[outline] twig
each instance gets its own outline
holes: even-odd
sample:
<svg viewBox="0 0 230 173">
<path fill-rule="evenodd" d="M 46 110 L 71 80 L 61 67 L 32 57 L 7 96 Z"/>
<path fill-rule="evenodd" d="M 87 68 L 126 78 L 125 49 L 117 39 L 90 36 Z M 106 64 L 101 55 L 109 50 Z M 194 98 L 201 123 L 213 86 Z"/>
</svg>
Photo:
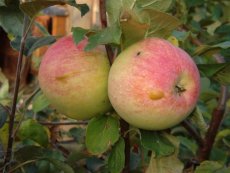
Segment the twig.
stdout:
<svg viewBox="0 0 230 173">
<path fill-rule="evenodd" d="M 193 128 L 189 122 L 190 121 L 184 120 L 181 124 L 189 133 L 196 141 L 199 146 L 203 146 L 203 140 L 198 132 Z"/>
<path fill-rule="evenodd" d="M 225 111 L 225 108 L 227 100 L 228 90 L 227 86 L 223 85 L 221 85 L 221 89 L 220 96 L 218 100 L 218 104 L 216 108 L 214 109 L 209 127 L 204 140 L 204 144 L 203 146 L 199 148 L 199 151 L 198 160 L 201 162 L 208 159 L 210 155 L 215 139 L 219 128 L 223 119 Z M 215 54 L 214 57 L 218 63 L 224 63 L 225 61 L 223 57 L 218 54 Z"/>
<path fill-rule="evenodd" d="M 32 21 L 31 22 L 29 26 L 30 19 L 26 16 L 24 16 L 23 32 L 23 36 L 22 36 L 20 48 L 17 65 L 16 76 L 16 80 L 14 89 L 13 100 L 10 113 L 9 122 L 9 131 L 8 144 L 6 154 L 4 161 L 5 165 L 7 165 L 7 167 L 10 165 L 9 163 L 11 159 L 12 153 L 12 148 L 14 140 L 13 130 L 14 126 L 14 122 L 16 109 L 18 95 L 20 83 L 21 75 L 21 70 L 23 57 L 23 53 L 25 45 L 26 38 L 29 32 Z M 6 168 L 7 171 L 8 168 Z"/>
<path fill-rule="evenodd" d="M 129 129 L 129 124 L 122 119 L 120 120 L 121 128 L 121 133 L 125 141 L 125 166 L 122 172 L 123 173 L 129 173 L 130 171 L 130 144 L 129 133 L 126 134 L 126 133 Z M 100 16 L 100 17 L 102 28 L 106 28 L 108 26 L 107 22 L 106 11 L 106 7 L 105 0 L 99 0 Z M 116 56 L 117 52 L 118 51 L 113 52 L 112 47 L 109 45 L 105 45 L 106 50 L 111 66 Z"/>
<path fill-rule="evenodd" d="M 68 125 L 86 125 L 89 123 L 87 121 L 83 121 L 73 122 L 69 121 L 59 122 L 54 122 L 50 121 L 52 122 L 38 121 L 39 124 L 40 122 L 40 124 L 49 126 L 49 125 L 53 126 L 52 125 L 56 126 L 60 126 L 65 125 L 63 126 Z M 14 121 L 14 124 L 16 124 L 20 123 L 20 121 Z M 8 123 L 10 122 L 5 122 Z"/>
<path fill-rule="evenodd" d="M 221 85 L 220 97 L 219 97 L 217 106 L 214 110 L 212 114 L 212 117 L 210 122 L 209 127 L 205 136 L 205 138 L 202 146 L 199 147 L 198 152 L 198 160 L 201 162 L 208 159 L 210 155 L 217 133 L 222 121 L 223 117 L 224 117 L 225 107 L 227 100 L 228 90 L 227 86 L 223 85 Z M 215 54 L 214 57 L 218 63 L 223 63 L 225 62 L 224 57 L 218 54 Z M 194 39 L 190 40 L 192 41 L 192 43 L 198 46 L 202 45 L 202 43 L 200 40 L 192 38 Z"/>
<path fill-rule="evenodd" d="M 106 11 L 106 7 L 105 0 L 99 0 L 100 16 L 101 24 L 102 28 L 106 28 L 108 24 L 107 25 Z M 114 54 L 111 46 L 109 45 L 105 45 L 106 50 L 108 58 L 109 58 L 110 64 L 112 64 L 114 60 L 115 56 L 114 58 Z"/>
</svg>

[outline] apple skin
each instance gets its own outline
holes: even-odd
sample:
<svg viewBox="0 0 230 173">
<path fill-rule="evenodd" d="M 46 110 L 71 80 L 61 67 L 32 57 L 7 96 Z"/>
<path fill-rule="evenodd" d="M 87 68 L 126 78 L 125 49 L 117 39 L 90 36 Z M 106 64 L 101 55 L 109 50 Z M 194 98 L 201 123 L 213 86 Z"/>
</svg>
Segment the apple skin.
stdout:
<svg viewBox="0 0 230 173">
<path fill-rule="evenodd" d="M 130 124 L 141 129 L 152 130 L 161 130 L 169 128 L 179 123 L 187 117 L 191 113 L 195 106 L 199 96 L 200 86 L 200 79 L 199 72 L 196 65 L 188 54 L 183 50 L 173 45 L 169 42 L 165 40 L 157 38 L 149 38 L 134 44 L 123 51 L 116 59 L 111 68 L 109 75 L 108 88 L 109 98 L 112 105 L 121 118 L 122 118 Z"/>
<path fill-rule="evenodd" d="M 68 36 L 65 36 L 49 47 L 42 60 L 39 70 L 38 78 L 40 87 L 44 94 L 50 102 L 52 106 L 62 113 L 71 118 L 78 120 L 83 120 L 88 119 L 96 115 L 105 113 L 110 110 L 111 106 L 108 97 L 107 86 L 108 88 L 108 77 L 110 66 L 109 62 L 104 50 L 98 47 L 90 51 L 84 51 L 87 41 L 86 39 L 82 41 L 77 45 L 74 43 L 72 35 Z"/>
</svg>

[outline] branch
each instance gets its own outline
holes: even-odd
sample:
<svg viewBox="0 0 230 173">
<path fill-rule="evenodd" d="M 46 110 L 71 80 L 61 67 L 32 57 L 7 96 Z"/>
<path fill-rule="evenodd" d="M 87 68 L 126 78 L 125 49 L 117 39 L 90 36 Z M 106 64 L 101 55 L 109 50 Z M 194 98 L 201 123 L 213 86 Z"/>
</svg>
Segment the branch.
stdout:
<svg viewBox="0 0 230 173">
<path fill-rule="evenodd" d="M 210 155 L 215 139 L 219 128 L 223 119 L 227 100 L 228 90 L 227 86 L 223 85 L 221 85 L 220 97 L 219 97 L 217 106 L 214 110 L 212 114 L 212 116 L 204 141 L 203 146 L 200 146 L 199 149 L 198 156 L 198 160 L 201 162 L 208 159 Z M 216 60 L 219 63 L 224 63 L 225 61 L 224 57 L 223 57 L 219 54 L 212 55 Z M 193 38 L 192 41 L 192 43 L 198 46 L 202 45 L 202 43 L 200 40 Z"/>
<path fill-rule="evenodd" d="M 122 172 L 123 173 L 129 173 L 130 171 L 130 144 L 129 133 L 126 134 L 126 133 L 129 129 L 129 124 L 122 119 L 120 120 L 121 128 L 121 133 L 125 141 L 125 166 Z M 105 1 L 107 0 L 99 0 L 100 16 L 101 24 L 102 28 L 106 28 L 108 26 L 107 22 L 106 11 L 106 5 Z M 117 52 L 118 51 L 113 52 L 112 47 L 109 45 L 105 45 L 106 50 L 111 66 L 116 56 Z"/>
<path fill-rule="evenodd" d="M 11 159 L 12 155 L 12 150 L 14 139 L 13 130 L 14 126 L 14 122 L 16 109 L 17 102 L 19 89 L 21 76 L 21 72 L 23 56 L 23 53 L 25 45 L 26 38 L 29 32 L 32 22 L 29 24 L 30 21 L 28 17 L 26 16 L 24 16 L 23 31 L 23 35 L 21 39 L 20 51 L 19 52 L 17 66 L 16 75 L 16 79 L 13 96 L 13 100 L 10 113 L 9 122 L 9 133 L 7 149 L 6 154 L 4 161 L 5 164 L 7 168 L 6 167 L 6 171 L 10 165 L 9 163 Z"/>
<path fill-rule="evenodd" d="M 204 144 L 203 147 L 200 147 L 199 150 L 198 160 L 201 162 L 208 159 L 210 155 L 215 139 L 224 116 L 226 103 L 227 101 L 228 90 L 227 86 L 223 85 L 221 85 L 221 87 L 220 96 L 218 100 L 218 104 L 216 108 L 214 109 L 209 127 L 204 140 Z M 214 57 L 218 63 L 223 63 L 225 62 L 224 57 L 218 54 L 215 54 Z"/>
<path fill-rule="evenodd" d="M 100 19 L 102 28 L 106 28 L 108 24 L 107 23 L 106 11 L 106 7 L 105 0 L 99 0 L 100 15 Z M 114 60 L 114 54 L 111 46 L 109 45 L 105 45 L 106 50 L 108 58 L 109 58 L 110 64 L 112 64 Z"/>
</svg>

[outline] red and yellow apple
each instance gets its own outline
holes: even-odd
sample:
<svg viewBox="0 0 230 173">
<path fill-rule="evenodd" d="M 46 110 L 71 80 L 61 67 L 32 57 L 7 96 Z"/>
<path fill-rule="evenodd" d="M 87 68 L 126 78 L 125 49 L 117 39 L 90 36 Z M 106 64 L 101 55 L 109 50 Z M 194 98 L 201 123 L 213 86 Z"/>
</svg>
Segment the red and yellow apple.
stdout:
<svg viewBox="0 0 230 173">
<path fill-rule="evenodd" d="M 73 119 L 82 120 L 88 119 L 96 115 L 106 113 L 111 107 L 108 97 L 107 86 L 108 88 L 108 77 L 110 66 L 104 50 L 98 47 L 90 51 L 84 51 L 87 41 L 86 39 L 82 41 L 77 45 L 74 42 L 72 36 L 65 36 L 49 47 L 42 60 L 39 70 L 38 78 L 40 87 L 44 94 L 53 106 L 55 108 L 60 112 Z"/>
<path fill-rule="evenodd" d="M 139 128 L 149 130 L 160 130 L 169 128 L 179 123 L 187 117 L 194 108 L 199 97 L 200 83 L 200 79 L 199 72 L 196 65 L 188 54 L 183 50 L 173 45 L 169 42 L 165 40 L 157 38 L 148 38 L 133 45 L 123 51 L 116 59 L 110 70 L 108 84 L 108 90 L 110 102 L 118 114 L 126 121 L 132 125 Z"/>
</svg>

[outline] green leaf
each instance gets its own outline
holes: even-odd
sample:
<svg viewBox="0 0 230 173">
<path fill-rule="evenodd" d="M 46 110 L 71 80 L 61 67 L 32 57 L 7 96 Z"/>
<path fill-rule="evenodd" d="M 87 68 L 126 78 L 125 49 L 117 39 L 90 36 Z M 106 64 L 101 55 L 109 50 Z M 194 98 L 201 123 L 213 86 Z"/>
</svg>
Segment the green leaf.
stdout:
<svg viewBox="0 0 230 173">
<path fill-rule="evenodd" d="M 220 170 L 219 170 L 216 172 L 214 173 L 229 173 L 230 171 L 230 167 L 226 168 L 224 168 Z"/>
<path fill-rule="evenodd" d="M 0 0 L 0 8 L 2 6 L 6 6 L 5 0 Z"/>
<path fill-rule="evenodd" d="M 114 0 L 106 0 L 106 10 L 108 15 L 109 23 L 112 24 L 117 23 L 119 21 L 120 15 L 122 9 L 123 3 L 122 5 L 122 0 L 117 0 L 115 3 Z"/>
<path fill-rule="evenodd" d="M 93 35 L 89 37 L 89 42 L 85 48 L 86 51 L 88 51 L 94 48 L 98 45 L 103 44 L 112 44 L 110 43 L 116 44 L 120 44 L 121 31 L 119 26 L 117 24 L 113 24 L 113 25 L 104 29 Z"/>
<path fill-rule="evenodd" d="M 122 172 L 123 169 L 125 164 L 125 143 L 123 138 L 120 138 L 118 142 L 113 146 L 111 153 L 109 156 L 108 161 L 108 167 L 111 173 L 118 173 Z"/>
<path fill-rule="evenodd" d="M 90 121 L 87 128 L 86 135 L 86 146 L 89 152 L 90 152 L 93 154 L 101 154 L 108 150 L 112 144 L 113 145 L 119 138 L 119 120 L 111 116 L 100 116 L 92 119 Z"/>
<path fill-rule="evenodd" d="M 89 31 L 90 30 L 79 27 L 73 27 L 72 30 L 73 34 L 73 38 L 76 45 L 77 44 L 85 38 L 85 36 Z"/>
<path fill-rule="evenodd" d="M 176 149 L 174 153 L 168 156 L 164 157 L 155 157 L 157 156 L 153 153 L 151 157 L 149 165 L 147 169 L 146 173 L 182 173 L 183 171 L 184 166 L 182 162 L 179 160 L 177 156 L 179 151 L 179 140 L 175 137 L 171 135 L 167 134 L 164 134 L 167 139 L 173 144 Z"/>
<path fill-rule="evenodd" d="M 230 48 L 230 41 L 224 41 L 226 42 L 222 42 L 215 45 L 209 46 L 211 45 L 204 45 L 198 46 L 193 54 L 193 56 L 201 55 L 206 54 L 210 54 L 210 51 L 212 55 L 214 51 L 215 53 L 219 52 L 222 49 L 226 49 Z"/>
<path fill-rule="evenodd" d="M 198 148 L 197 143 L 195 141 L 183 136 L 179 136 L 178 138 L 179 138 L 181 145 L 182 145 L 192 152 L 192 153 L 195 157 Z"/>
<path fill-rule="evenodd" d="M 230 65 L 230 63 L 223 63 L 219 64 L 199 64 L 197 65 L 199 70 L 201 73 L 202 74 L 207 77 L 209 78 L 216 74 L 218 72 L 223 69 L 229 65 Z"/>
<path fill-rule="evenodd" d="M 160 11 L 165 12 L 171 7 L 173 1 L 171 0 L 137 0 L 136 5 L 139 7 L 137 8 L 146 9 L 152 9 Z"/>
<path fill-rule="evenodd" d="M 19 9 L 19 3 L 17 2 L 15 2 L 6 7 L 0 6 L 0 26 L 9 34 L 11 34 L 15 36 L 20 36 L 22 34 L 23 22 L 23 14 Z"/>
<path fill-rule="evenodd" d="M 230 63 L 227 64 L 229 65 L 227 65 L 222 69 L 219 71 L 214 75 L 213 74 L 213 79 L 217 81 L 221 84 L 226 85 L 230 85 Z"/>
<path fill-rule="evenodd" d="M 42 146 L 48 146 L 49 142 L 49 131 L 47 127 L 43 126 L 40 124 L 35 120 L 31 119 L 27 119 L 21 123 L 17 134 L 20 139 L 23 140 L 28 139 L 32 140 L 36 142 Z"/>
<path fill-rule="evenodd" d="M 54 159 L 47 158 L 47 160 L 53 164 L 57 169 L 64 172 L 65 173 L 74 173 L 74 170 L 71 168 L 72 167 L 67 164 L 61 161 Z"/>
<path fill-rule="evenodd" d="M 0 100 L 7 98 L 9 93 L 9 81 L 8 80 L 1 70 L 0 68 L 0 85 L 1 83 L 0 90 Z"/>
<path fill-rule="evenodd" d="M 4 125 L 6 121 L 9 114 L 8 110 L 2 105 L 0 103 L 0 127 L 1 129 Z"/>
<path fill-rule="evenodd" d="M 35 37 L 31 36 L 26 39 L 26 43 L 24 51 L 24 55 L 27 56 L 33 55 L 32 54 L 35 49 L 36 51 L 36 49 L 46 45 L 49 45 L 55 42 L 56 41 L 55 37 L 51 36 L 37 37 Z M 21 37 L 17 36 L 19 37 L 17 37 L 11 42 L 11 46 L 15 49 L 19 51 L 21 42 Z"/>
<path fill-rule="evenodd" d="M 76 0 L 28 0 L 20 4 L 20 6 L 21 10 L 25 13 L 31 18 L 35 17 L 41 10 L 50 6 L 57 5 L 61 5 L 68 4 L 75 7 L 79 10 L 80 10 L 82 16 L 86 14 L 89 10 L 89 7 L 85 4 L 78 4 L 74 1 Z"/>
<path fill-rule="evenodd" d="M 199 72 L 200 70 L 201 74 L 205 76 L 213 79 L 217 81 L 222 84 L 226 85 L 230 84 L 230 63 L 228 62 L 229 63 L 212 64 L 198 64 Z"/>
<path fill-rule="evenodd" d="M 69 130 L 70 135 L 74 138 L 76 142 L 81 143 L 79 142 L 83 142 L 85 135 L 85 129 L 81 128 L 78 128 L 74 127 Z"/>
<path fill-rule="evenodd" d="M 34 106 L 32 107 L 34 112 L 36 113 L 43 110 L 44 109 L 49 106 L 50 103 L 42 92 L 40 92 L 42 91 L 38 92 L 33 100 L 32 105 Z"/>
<path fill-rule="evenodd" d="M 141 143 L 143 147 L 154 152 L 156 157 L 168 156 L 169 155 L 175 152 L 175 148 L 173 144 L 164 136 L 158 132 L 152 131 L 141 130 Z"/>
<path fill-rule="evenodd" d="M 124 49 L 133 44 L 145 38 L 147 30 L 149 29 L 149 24 L 148 24 L 141 19 L 139 15 L 132 11 L 123 11 L 122 15 L 121 16 L 120 24 L 122 31 L 122 49 Z"/>
<path fill-rule="evenodd" d="M 208 127 L 208 126 L 205 121 L 201 111 L 197 105 L 195 109 L 192 113 L 192 117 L 191 118 L 194 123 L 195 124 L 196 124 L 198 128 L 201 133 L 202 136 L 204 137 L 207 131 Z"/>
<path fill-rule="evenodd" d="M 202 162 L 200 166 L 198 166 L 195 172 L 196 173 L 215 173 L 219 170 L 223 168 L 223 167 L 224 166 L 219 163 L 215 161 L 205 161 L 203 162 Z"/>
<path fill-rule="evenodd" d="M 181 23 L 177 18 L 173 17 L 173 16 L 166 13 L 151 9 L 147 9 L 143 10 L 144 14 L 149 16 L 149 20 L 150 28 L 149 28 L 147 33 L 147 37 L 159 37 L 166 38 L 170 36 L 173 30 L 177 28 Z"/>
<path fill-rule="evenodd" d="M 228 136 L 230 136 L 230 129 L 224 129 L 220 131 L 219 131 L 215 139 L 215 145 L 216 145 L 221 141 Z"/>
<path fill-rule="evenodd" d="M 24 162 L 28 160 L 34 160 L 39 159 L 43 157 L 45 153 L 42 147 L 37 146 L 33 146 L 29 145 L 31 146 L 23 146 L 23 147 L 18 149 L 15 153 L 14 156 L 18 163 L 19 162 Z"/>
</svg>

